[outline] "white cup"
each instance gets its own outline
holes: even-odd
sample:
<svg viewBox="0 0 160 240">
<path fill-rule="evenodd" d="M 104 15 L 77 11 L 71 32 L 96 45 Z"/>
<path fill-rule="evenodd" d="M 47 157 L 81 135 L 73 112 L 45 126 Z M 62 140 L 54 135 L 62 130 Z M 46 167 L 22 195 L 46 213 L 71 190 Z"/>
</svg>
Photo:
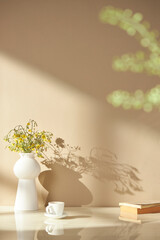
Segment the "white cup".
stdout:
<svg viewBox="0 0 160 240">
<path fill-rule="evenodd" d="M 63 215 L 64 207 L 64 202 L 54 201 L 53 202 L 49 202 L 47 207 L 46 208 L 46 212 L 49 214 L 58 215 L 56 216 L 61 216 Z"/>
</svg>

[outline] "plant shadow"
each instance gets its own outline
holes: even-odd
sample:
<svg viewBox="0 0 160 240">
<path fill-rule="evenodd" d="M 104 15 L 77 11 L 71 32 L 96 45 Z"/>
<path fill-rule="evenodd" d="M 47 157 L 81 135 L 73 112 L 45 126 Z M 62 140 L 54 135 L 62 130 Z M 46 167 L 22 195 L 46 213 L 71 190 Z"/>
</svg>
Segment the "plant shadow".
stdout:
<svg viewBox="0 0 160 240">
<path fill-rule="evenodd" d="M 135 191 L 143 191 L 143 189 L 141 185 L 141 180 L 139 176 L 140 174 L 137 168 L 128 164 L 120 162 L 115 154 L 110 151 L 106 149 L 100 148 L 92 148 L 91 152 L 90 153 L 90 160 L 93 166 L 92 171 L 90 174 L 96 178 L 101 181 L 111 181 L 114 185 L 114 191 L 120 194 L 128 194 L 133 195 Z"/>
<path fill-rule="evenodd" d="M 141 180 L 139 176 L 139 172 L 137 168 L 128 164 L 122 163 L 118 160 L 116 155 L 107 149 L 95 147 L 91 149 L 89 156 L 85 157 L 77 154 L 81 147 L 72 147 L 65 143 L 63 139 L 57 138 L 54 145 L 50 145 L 50 154 L 44 156 L 45 158 L 41 163 L 45 165 L 49 169 L 42 172 L 39 176 L 39 180 L 42 186 L 48 191 L 48 195 L 45 204 L 46 206 L 49 201 L 60 200 L 65 202 L 66 206 L 78 206 L 87 205 L 91 202 L 93 198 L 91 193 L 87 187 L 81 181 L 83 173 L 91 176 L 99 181 L 105 182 L 108 181 L 113 183 L 114 187 L 114 191 L 119 194 L 128 194 L 133 195 L 137 191 L 143 191 L 141 184 Z"/>
<path fill-rule="evenodd" d="M 50 201 L 57 200 L 59 200 L 64 201 L 66 206 L 78 206 L 85 205 L 89 204 L 92 200 L 92 194 L 84 184 L 80 182 L 80 178 L 82 178 L 81 174 L 78 173 L 73 170 L 56 163 L 48 163 L 46 160 L 45 165 L 45 166 L 49 168 L 50 170 L 43 171 L 39 176 L 39 180 L 42 185 L 48 192 L 48 194 L 45 205 Z"/>
</svg>

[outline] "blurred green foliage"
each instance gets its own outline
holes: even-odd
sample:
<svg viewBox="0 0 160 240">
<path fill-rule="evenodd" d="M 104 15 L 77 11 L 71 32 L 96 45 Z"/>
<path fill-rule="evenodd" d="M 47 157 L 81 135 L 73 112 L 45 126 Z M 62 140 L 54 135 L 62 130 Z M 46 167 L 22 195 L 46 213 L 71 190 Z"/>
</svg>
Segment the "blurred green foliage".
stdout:
<svg viewBox="0 0 160 240">
<path fill-rule="evenodd" d="M 137 73 L 146 73 L 152 75 L 160 76 L 160 44 L 158 40 L 159 32 L 154 30 L 154 31 L 150 29 L 150 24 L 143 20 L 143 15 L 140 13 L 134 13 L 129 9 L 124 10 L 118 9 L 110 6 L 103 8 L 100 14 L 100 19 L 103 23 L 107 23 L 118 27 L 123 30 L 129 35 L 136 38 L 139 42 L 142 47 L 149 51 L 139 51 L 135 53 L 131 54 L 125 54 L 120 57 L 115 57 L 113 64 L 113 69 L 122 72 L 129 71 Z M 125 109 L 129 109 L 131 108 L 138 109 L 142 109 L 147 112 L 151 112 L 154 107 L 158 107 L 160 110 L 160 88 L 159 84 L 145 94 L 142 90 L 138 90 L 134 93 L 130 93 L 126 91 L 117 90 L 110 94 L 107 98 L 108 102 L 116 107 L 121 106 Z"/>
<path fill-rule="evenodd" d="M 132 108 L 136 110 L 142 109 L 146 112 L 151 112 L 155 106 L 156 107 L 159 109 L 160 109 L 160 85 L 157 86 L 146 93 L 144 93 L 141 89 L 137 90 L 133 93 L 132 94 L 126 91 L 118 90 L 115 91 L 107 97 L 108 102 L 112 104 L 114 107 L 118 107 L 120 106 L 127 110 Z"/>
</svg>

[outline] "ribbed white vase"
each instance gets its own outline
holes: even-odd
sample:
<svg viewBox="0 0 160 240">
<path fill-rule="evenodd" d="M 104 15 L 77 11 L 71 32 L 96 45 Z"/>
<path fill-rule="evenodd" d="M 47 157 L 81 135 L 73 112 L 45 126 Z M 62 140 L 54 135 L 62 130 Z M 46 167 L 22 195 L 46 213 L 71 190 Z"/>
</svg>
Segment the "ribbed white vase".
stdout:
<svg viewBox="0 0 160 240">
<path fill-rule="evenodd" d="M 35 160 L 34 155 L 33 153 L 20 153 L 20 159 L 15 163 L 14 168 L 14 172 L 17 178 L 19 178 L 17 191 L 15 205 L 15 211 L 30 211 L 37 210 L 38 208 L 38 203 L 35 179 L 39 174 L 41 169 L 39 163 Z"/>
</svg>

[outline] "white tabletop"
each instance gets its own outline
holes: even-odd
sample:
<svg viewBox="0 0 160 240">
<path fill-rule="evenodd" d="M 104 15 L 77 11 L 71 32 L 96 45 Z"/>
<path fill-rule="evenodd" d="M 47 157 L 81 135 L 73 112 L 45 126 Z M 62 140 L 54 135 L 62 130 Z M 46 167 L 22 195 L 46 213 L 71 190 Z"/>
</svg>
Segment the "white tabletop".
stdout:
<svg viewBox="0 0 160 240">
<path fill-rule="evenodd" d="M 145 221 L 140 224 L 132 222 L 120 221 L 119 218 L 119 208 L 97 208 L 81 207 L 65 208 L 66 217 L 62 219 L 57 219 L 46 217 L 44 214 L 44 210 L 35 211 L 35 212 L 14 213 L 13 207 L 0 207 L 0 240 L 33 240 L 37 239 L 39 240 L 60 239 L 77 240 L 81 239 L 92 240 L 120 239 L 118 240 L 125 239 L 139 240 L 148 239 L 160 239 L 160 214 L 154 214 L 154 218 L 149 218 Z"/>
</svg>

